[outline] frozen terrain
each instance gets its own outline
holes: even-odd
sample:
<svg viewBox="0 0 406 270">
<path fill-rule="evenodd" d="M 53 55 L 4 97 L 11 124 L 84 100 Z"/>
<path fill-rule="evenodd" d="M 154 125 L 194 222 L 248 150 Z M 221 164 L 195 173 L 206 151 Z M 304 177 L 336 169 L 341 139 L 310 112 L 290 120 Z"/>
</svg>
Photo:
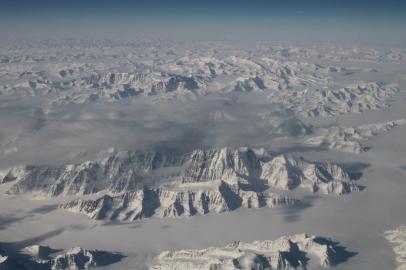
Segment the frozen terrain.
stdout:
<svg viewBox="0 0 406 270">
<path fill-rule="evenodd" d="M 159 254 L 152 265 L 149 269 L 165 269 L 169 270 L 176 269 L 274 269 L 305 269 L 319 266 L 323 268 L 327 268 L 333 266 L 354 255 L 330 240 L 321 237 L 309 236 L 301 233 L 300 235 L 286 236 L 273 241 L 257 241 L 250 243 L 234 242 L 222 248 L 217 248 L 213 247 L 202 250 L 192 250 L 166 251 Z"/>
<path fill-rule="evenodd" d="M 406 227 L 404 226 L 399 226 L 398 228 L 391 230 L 386 231 L 385 234 L 386 239 L 393 245 L 393 250 L 396 255 L 396 261 L 398 265 L 397 270 L 401 270 L 406 269 Z"/>
<path fill-rule="evenodd" d="M 94 267 L 102 269 L 375 269 L 404 269 L 404 228 L 398 224 L 405 224 L 406 148 L 404 137 L 406 130 L 406 50 L 402 48 L 372 48 L 323 45 L 258 44 L 249 46 L 223 42 L 193 42 L 141 41 L 137 42 L 64 40 L 0 46 L 0 219 L 0 269 L 84 269 Z"/>
<path fill-rule="evenodd" d="M 64 250 L 56 250 L 46 246 L 37 245 L 27 246 L 17 251 L 13 245 L 2 244 L 1 250 L 0 269 L 8 269 L 29 270 L 33 269 L 44 270 L 59 270 L 68 269 L 77 270 L 94 268 L 111 264 L 120 260 L 123 256 L 122 255 L 95 250 L 85 250 L 79 247 L 75 247 Z"/>
<path fill-rule="evenodd" d="M 368 140 L 368 138 L 381 134 L 406 123 L 406 119 L 397 119 L 399 120 L 390 121 L 382 123 L 366 124 L 356 127 L 342 127 L 334 126 L 326 128 L 320 128 L 316 130 L 320 135 L 314 136 L 306 140 L 306 144 L 324 147 L 334 150 L 348 152 L 359 153 L 368 150 L 368 147 L 363 144 Z"/>
<path fill-rule="evenodd" d="M 189 154 L 178 156 L 173 154 L 118 151 L 112 149 L 104 153 L 105 157 L 77 164 L 70 164 L 59 167 L 35 166 L 14 167 L 0 172 L 0 182 L 12 184 L 6 193 L 14 195 L 29 194 L 36 198 L 83 195 L 81 199 L 77 199 L 61 205 L 62 209 L 85 214 L 92 218 L 101 219 L 135 220 L 153 216 L 161 217 L 190 216 L 212 212 L 219 213 L 236 209 L 241 207 L 248 208 L 273 207 L 279 205 L 291 205 L 300 202 L 296 199 L 277 194 L 277 190 L 294 190 L 300 188 L 315 193 L 343 195 L 360 189 L 350 174 L 337 165 L 326 162 L 311 162 L 298 158 L 282 155 L 272 156 L 262 149 L 256 151 L 250 148 L 232 149 L 224 148 L 209 150 L 196 150 Z"/>
</svg>

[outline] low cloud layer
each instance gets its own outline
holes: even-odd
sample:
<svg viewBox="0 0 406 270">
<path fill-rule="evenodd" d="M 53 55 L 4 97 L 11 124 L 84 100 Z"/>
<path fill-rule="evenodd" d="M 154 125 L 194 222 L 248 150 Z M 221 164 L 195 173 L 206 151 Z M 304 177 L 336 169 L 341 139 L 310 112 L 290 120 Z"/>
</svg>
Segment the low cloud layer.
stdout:
<svg viewBox="0 0 406 270">
<path fill-rule="evenodd" d="M 12 164 L 21 163 L 50 164 L 64 162 L 75 159 L 79 155 L 86 155 L 113 147 L 132 150 L 137 149 L 152 151 L 175 151 L 179 153 L 184 153 L 200 147 L 214 147 L 256 145 L 265 145 L 275 138 L 283 136 L 296 136 L 308 131 L 292 114 L 272 105 L 263 102 L 264 98 L 260 95 L 249 94 L 249 96 L 241 95 L 232 97 L 212 96 L 189 102 L 174 101 L 160 102 L 156 104 L 143 98 L 135 99 L 130 102 L 104 103 L 66 106 L 48 115 L 44 114 L 37 104 L 24 104 L 23 111 L 19 105 L 2 107 L 8 114 L 2 114 L 0 124 L 0 139 L 2 154 L 1 158 L 2 164 L 7 166 Z"/>
</svg>

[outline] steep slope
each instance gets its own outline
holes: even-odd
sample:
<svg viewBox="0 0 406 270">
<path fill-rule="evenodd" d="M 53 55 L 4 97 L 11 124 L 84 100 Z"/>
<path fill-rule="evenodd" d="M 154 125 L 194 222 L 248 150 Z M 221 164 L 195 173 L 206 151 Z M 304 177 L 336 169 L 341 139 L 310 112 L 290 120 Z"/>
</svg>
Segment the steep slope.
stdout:
<svg viewBox="0 0 406 270">
<path fill-rule="evenodd" d="M 324 116 L 324 117 L 341 115 L 347 113 L 360 113 L 369 110 L 377 110 L 385 107 L 387 98 L 394 96 L 399 90 L 399 86 L 392 84 L 387 84 L 371 82 L 365 83 L 355 83 L 339 89 L 309 89 L 290 91 L 276 91 L 271 93 L 268 98 L 272 102 L 285 105 L 285 107 L 290 109 L 300 116 L 305 117 Z"/>
<path fill-rule="evenodd" d="M 76 47 L 80 53 L 60 44 L 49 45 L 45 51 L 42 46 L 25 48 L 4 48 L 7 55 L 0 55 L 2 66 L 0 70 L 0 96 L 5 97 L 16 97 L 20 99 L 35 97 L 42 99 L 44 111 L 51 113 L 63 107 L 75 104 L 87 104 L 101 102 L 117 102 L 124 99 L 147 98 L 151 100 L 167 101 L 172 99 L 186 101 L 214 94 L 244 95 L 262 93 L 269 96 L 269 103 L 282 104 L 299 115 L 305 117 L 338 115 L 351 112 L 360 112 L 372 109 L 380 109 L 386 106 L 386 99 L 400 90 L 397 85 L 375 81 L 361 81 L 347 75 L 369 73 L 377 70 L 341 66 L 344 60 L 359 62 L 391 62 L 395 63 L 404 61 L 404 49 L 395 49 L 380 51 L 375 49 L 315 47 L 311 49 L 286 46 L 256 46 L 252 48 L 232 48 L 220 43 L 213 43 L 207 47 L 196 42 L 192 45 L 168 43 L 162 48 L 160 43 L 122 44 L 116 42 L 105 45 L 102 50 L 95 44 L 82 44 Z M 331 65 L 321 65 L 322 59 L 338 62 Z M 342 77 L 348 79 L 343 82 Z"/>
<path fill-rule="evenodd" d="M 78 199 L 63 204 L 59 207 L 71 212 L 84 214 L 93 219 L 124 220 L 132 221 L 145 218 L 155 217 L 159 218 L 176 217 L 189 217 L 197 215 L 204 215 L 210 213 L 221 213 L 234 210 L 238 208 L 254 208 L 282 206 L 298 203 L 295 199 L 272 193 L 268 191 L 260 192 L 244 190 L 231 186 L 222 181 L 217 183 L 195 185 L 191 184 L 184 184 L 174 189 L 163 188 L 153 189 L 144 188 L 140 190 L 117 195 L 111 194 L 102 195 L 96 198 Z"/>
<path fill-rule="evenodd" d="M 258 77 L 250 77 L 246 78 L 242 77 L 243 78 L 238 78 L 235 86 L 233 90 L 235 91 L 242 92 L 261 91 L 265 90 L 267 88 L 266 87 L 262 79 Z"/>
<path fill-rule="evenodd" d="M 10 194 L 16 194 L 31 193 L 38 197 L 53 197 L 63 195 L 65 196 L 89 194 L 104 190 L 110 190 L 114 192 L 119 192 L 137 189 L 137 185 L 143 181 L 143 176 L 149 172 L 156 171 L 162 167 L 176 166 L 180 164 L 180 157 L 176 155 L 167 156 L 159 152 L 153 153 L 137 151 L 133 152 L 112 150 L 101 153 L 102 157 L 95 160 L 86 161 L 78 164 L 68 164 L 57 167 L 45 166 L 22 166 L 3 171 L 0 174 L 3 182 L 12 180 L 16 181 L 9 191 Z"/>
<path fill-rule="evenodd" d="M 77 164 L 62 165 L 58 167 L 38 166 L 15 167 L 0 172 L 0 183 L 10 182 L 11 186 L 7 192 L 14 195 L 29 194 L 37 198 L 46 198 L 60 196 L 67 197 L 68 202 L 62 203 L 59 207 L 72 212 L 84 214 L 94 219 L 131 220 L 153 217 L 185 217 L 230 211 L 240 208 L 257 208 L 300 203 L 297 199 L 280 194 L 284 191 L 302 189 L 312 192 L 340 195 L 360 190 L 357 185 L 346 171 L 339 166 L 328 162 L 313 162 L 287 155 L 270 155 L 265 149 L 240 148 L 201 149 L 182 155 L 167 153 L 137 151 L 133 152 L 112 150 L 98 154 L 103 157 Z M 68 198 L 72 196 L 80 196 L 80 198 Z"/>
<path fill-rule="evenodd" d="M 112 253 L 96 250 L 87 250 L 80 247 L 76 247 L 65 250 L 56 250 L 46 246 L 34 245 L 32 246 L 28 246 L 20 250 L 6 249 L 6 255 L 0 257 L 0 269 L 5 270 L 29 270 L 33 269 L 44 270 L 78 270 L 95 268 L 109 265 L 119 261 L 124 257 L 117 253 Z"/>
<path fill-rule="evenodd" d="M 137 190 L 146 185 L 165 183 L 192 183 L 216 181 L 221 180 L 231 185 L 244 184 L 252 186 L 264 181 L 268 186 L 289 190 L 299 187 L 305 188 L 313 192 L 318 192 L 326 194 L 333 193 L 338 195 L 347 193 L 358 189 L 348 174 L 340 166 L 325 162 L 312 162 L 285 155 L 275 156 L 265 153 L 260 154 L 256 149 L 244 148 L 234 149 L 228 148 L 220 149 L 198 149 L 189 154 L 179 155 L 172 153 L 148 152 L 137 151 L 133 152 L 114 150 L 104 153 L 104 157 L 82 163 L 63 165 L 58 167 L 42 166 L 22 166 L 0 171 L 1 183 L 13 181 L 14 183 L 9 190 L 8 194 L 19 194 L 30 193 L 38 197 L 49 197 L 93 194 L 102 191 L 117 193 Z"/>
<path fill-rule="evenodd" d="M 263 269 L 307 269 L 312 267 L 325 268 L 336 265 L 342 260 L 351 256 L 351 254 L 340 248 L 336 244 L 329 240 L 321 237 L 309 236 L 305 234 L 300 234 L 291 236 L 285 236 L 275 240 L 257 241 L 251 243 L 235 242 L 223 247 L 212 247 L 200 250 L 190 250 L 168 251 L 163 252 L 156 257 L 149 269 L 154 270 L 215 269 L 254 269 L 258 270 Z"/>
<path fill-rule="evenodd" d="M 349 193 L 353 191 L 358 191 L 359 187 L 353 182 L 349 174 L 337 165 L 325 162 L 326 163 L 314 163 L 299 159 L 283 155 L 274 158 L 267 162 L 263 163 L 262 169 L 261 178 L 266 180 L 270 186 L 276 187 L 287 190 L 292 190 L 298 187 L 303 188 L 312 192 L 318 192 L 324 194 L 328 194 L 332 193 L 338 195 Z"/>
<path fill-rule="evenodd" d="M 362 125 L 358 127 L 339 127 L 335 126 L 327 128 L 320 128 L 316 130 L 320 135 L 312 137 L 306 140 L 306 144 L 319 146 L 340 151 L 346 152 L 359 153 L 368 149 L 364 144 L 368 138 L 375 136 L 388 131 L 399 126 L 406 124 L 406 119 L 397 119 L 399 120 L 390 121 L 382 123 L 370 124 Z"/>
</svg>

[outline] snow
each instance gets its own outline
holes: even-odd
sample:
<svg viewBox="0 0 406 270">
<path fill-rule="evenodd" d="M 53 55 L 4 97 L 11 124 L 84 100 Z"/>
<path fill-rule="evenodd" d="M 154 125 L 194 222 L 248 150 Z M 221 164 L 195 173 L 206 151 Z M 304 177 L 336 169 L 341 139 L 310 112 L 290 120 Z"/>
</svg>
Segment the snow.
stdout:
<svg viewBox="0 0 406 270">
<path fill-rule="evenodd" d="M 30 261 L 47 263 L 57 269 L 72 267 L 113 269 L 204 269 L 214 264 L 221 269 L 261 269 L 269 264 L 278 269 L 307 262 L 307 269 L 389 269 L 404 269 L 404 232 L 406 201 L 404 197 L 406 170 L 405 126 L 406 52 L 403 48 L 368 48 L 322 45 L 302 46 L 263 44 L 247 48 L 219 43 L 174 43 L 170 42 L 121 44 L 117 41 L 98 46 L 81 43 L 69 46 L 51 43 L 0 48 L 0 267 L 14 267 L 15 258 L 22 255 Z M 99 260 L 117 252 L 122 256 L 108 262 Z"/>
</svg>

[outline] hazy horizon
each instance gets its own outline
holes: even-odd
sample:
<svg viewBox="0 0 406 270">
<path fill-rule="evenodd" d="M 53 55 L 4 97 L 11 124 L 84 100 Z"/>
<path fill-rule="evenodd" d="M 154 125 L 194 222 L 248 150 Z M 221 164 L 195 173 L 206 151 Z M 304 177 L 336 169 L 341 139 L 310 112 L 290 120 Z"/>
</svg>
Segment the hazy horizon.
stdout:
<svg viewBox="0 0 406 270">
<path fill-rule="evenodd" d="M 305 1 L 264 1 L 260 0 L 248 1 L 215 1 L 193 2 L 181 0 L 169 1 L 156 0 L 152 1 L 63 1 L 8 1 L 3 1 L 0 13 L 0 30 L 3 40 L 34 39 L 57 39 L 62 37 L 99 39 L 104 38 L 132 40 L 142 37 L 181 40 L 219 40 L 252 41 L 325 42 L 398 46 L 403 47 L 406 43 L 406 38 L 403 34 L 406 22 L 403 12 L 406 8 L 405 1 L 321 1 L 317 0 Z"/>
</svg>

